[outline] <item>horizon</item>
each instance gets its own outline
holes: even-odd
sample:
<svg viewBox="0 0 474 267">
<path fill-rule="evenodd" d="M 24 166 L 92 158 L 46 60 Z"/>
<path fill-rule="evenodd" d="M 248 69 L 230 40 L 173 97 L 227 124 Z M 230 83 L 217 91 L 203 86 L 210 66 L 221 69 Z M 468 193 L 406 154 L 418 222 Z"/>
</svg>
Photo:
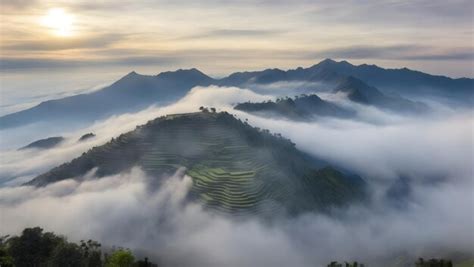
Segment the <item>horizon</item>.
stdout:
<svg viewBox="0 0 474 267">
<path fill-rule="evenodd" d="M 372 66 L 380 68 L 386 70 L 403 70 L 405 69 L 409 71 L 420 72 L 433 76 L 440 76 L 452 79 L 454 80 L 459 79 L 474 79 L 474 77 L 468 77 L 464 76 L 460 77 L 454 77 L 447 75 L 430 73 L 417 69 L 413 69 L 405 67 L 387 67 L 375 64 L 367 63 L 353 64 L 351 61 L 343 59 L 336 60 L 331 58 L 325 58 L 311 65 L 301 66 L 294 66 L 286 68 L 281 68 L 271 67 L 258 69 L 246 70 L 239 70 L 228 72 L 222 75 L 215 75 L 207 72 L 199 68 L 190 66 L 188 67 L 178 68 L 166 70 L 154 73 L 145 73 L 134 70 L 131 70 L 123 75 L 123 77 L 129 74 L 134 73 L 144 76 L 156 76 L 162 73 L 167 72 L 187 71 L 196 70 L 214 79 L 220 79 L 225 78 L 235 73 L 256 72 L 268 70 L 280 70 L 284 71 L 295 70 L 299 68 L 307 69 L 317 65 L 325 61 L 331 61 L 337 63 L 347 63 L 355 67 L 364 66 Z"/>
</svg>

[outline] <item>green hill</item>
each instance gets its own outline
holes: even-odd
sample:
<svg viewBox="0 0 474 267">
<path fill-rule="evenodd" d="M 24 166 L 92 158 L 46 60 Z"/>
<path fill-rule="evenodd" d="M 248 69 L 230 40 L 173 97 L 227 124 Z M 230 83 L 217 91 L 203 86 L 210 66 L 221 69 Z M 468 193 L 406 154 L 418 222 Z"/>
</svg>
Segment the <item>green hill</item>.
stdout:
<svg viewBox="0 0 474 267">
<path fill-rule="evenodd" d="M 202 112 L 186 114 L 170 115 L 156 119 L 99 147 L 94 148 L 75 159 L 33 179 L 29 184 L 40 186 L 71 177 L 79 177 L 94 168 L 98 168 L 96 173 L 99 177 L 118 173 L 139 165 L 151 176 L 160 181 L 182 166 L 186 167 L 187 174 L 193 178 L 193 185 L 189 196 L 190 200 L 199 202 L 208 208 L 225 213 L 240 214 L 256 213 L 271 215 L 285 211 L 292 214 L 308 211 L 324 211 L 333 206 L 340 206 L 364 198 L 364 181 L 359 177 L 346 175 L 331 167 L 321 167 L 321 163 L 298 151 L 290 141 L 278 135 L 272 135 L 266 130 L 260 130 L 238 120 L 228 113 L 217 113 Z"/>
<path fill-rule="evenodd" d="M 279 118 L 283 117 L 288 119 L 306 121 L 315 119 L 320 116 L 330 116 L 343 118 L 347 118 L 353 116 L 354 112 L 349 111 L 330 102 L 323 100 L 315 94 L 310 95 L 302 95 L 294 98 L 279 98 L 274 102 L 269 100 L 269 101 L 257 103 L 246 102 L 237 104 L 234 109 L 243 111 L 266 117 L 271 116 Z"/>
</svg>

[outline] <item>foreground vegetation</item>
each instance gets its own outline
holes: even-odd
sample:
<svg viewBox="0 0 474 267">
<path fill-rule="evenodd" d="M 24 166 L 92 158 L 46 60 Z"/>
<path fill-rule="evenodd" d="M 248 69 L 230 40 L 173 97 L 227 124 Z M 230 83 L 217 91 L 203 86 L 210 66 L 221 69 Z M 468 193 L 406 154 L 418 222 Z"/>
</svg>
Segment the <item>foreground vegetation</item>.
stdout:
<svg viewBox="0 0 474 267">
<path fill-rule="evenodd" d="M 0 238 L 0 267 L 40 267 L 44 266 L 53 267 L 157 267 L 157 265 L 149 262 L 147 258 L 143 260 L 137 260 L 135 256 L 127 249 L 119 248 L 106 251 L 101 248 L 101 244 L 92 240 L 85 241 L 81 240 L 79 244 L 67 241 L 65 237 L 57 235 L 51 232 L 43 232 L 43 229 L 39 227 L 27 228 L 23 230 L 20 236 L 7 236 Z"/>
<path fill-rule="evenodd" d="M 426 260 L 422 258 L 419 258 L 413 265 L 413 266 L 418 267 L 453 267 L 453 264 L 451 260 L 443 259 L 432 259 Z M 363 263 L 359 263 L 356 261 L 352 263 L 344 262 L 345 263 L 340 263 L 336 261 L 333 261 L 326 266 L 329 267 L 367 267 Z"/>
</svg>

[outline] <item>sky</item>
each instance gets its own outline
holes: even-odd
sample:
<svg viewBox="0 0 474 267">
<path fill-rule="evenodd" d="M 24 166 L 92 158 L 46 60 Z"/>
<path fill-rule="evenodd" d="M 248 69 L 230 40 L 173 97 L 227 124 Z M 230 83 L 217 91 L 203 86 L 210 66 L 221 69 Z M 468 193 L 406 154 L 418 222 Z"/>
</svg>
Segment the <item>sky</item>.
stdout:
<svg viewBox="0 0 474 267">
<path fill-rule="evenodd" d="M 179 0 L 133 1 L 97 0 L 93 1 L 79 0 L 1 0 L 0 74 L 28 75 L 35 71 L 65 71 L 81 69 L 91 73 L 97 73 L 97 69 L 127 73 L 132 70 L 155 74 L 164 70 L 196 67 L 212 76 L 222 76 L 238 70 L 253 70 L 276 67 L 286 69 L 312 65 L 325 58 L 349 61 L 356 64 L 368 63 L 394 68 L 408 67 L 435 74 L 441 74 L 453 77 L 474 77 L 473 22 L 474 2 L 467 0 L 437 1 L 387 1 L 365 0 L 320 1 L 300 0 L 289 1 L 275 0 L 207 0 L 197 1 Z"/>
</svg>

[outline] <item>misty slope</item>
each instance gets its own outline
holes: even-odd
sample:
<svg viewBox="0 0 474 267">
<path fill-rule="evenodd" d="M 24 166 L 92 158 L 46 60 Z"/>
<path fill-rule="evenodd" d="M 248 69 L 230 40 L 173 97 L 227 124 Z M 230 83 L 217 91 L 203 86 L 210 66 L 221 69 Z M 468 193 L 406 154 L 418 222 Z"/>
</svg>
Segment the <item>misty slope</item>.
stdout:
<svg viewBox="0 0 474 267">
<path fill-rule="evenodd" d="M 304 95 L 299 97 L 279 99 L 275 102 L 271 101 L 256 103 L 249 103 L 251 102 L 237 104 L 234 109 L 265 116 L 268 115 L 278 117 L 283 117 L 294 120 L 309 120 L 317 118 L 317 116 L 329 116 L 345 118 L 355 115 L 350 111 L 342 108 L 334 104 L 324 100 L 323 100 L 314 94 L 312 95 Z"/>
<path fill-rule="evenodd" d="M 206 86 L 212 83 L 214 80 L 194 68 L 189 70 L 180 70 L 173 72 L 164 72 L 154 76 L 141 75 L 134 72 L 130 73 L 111 85 L 98 91 L 87 94 L 82 94 L 55 100 L 45 101 L 32 108 L 0 117 L 0 129 L 24 125 L 29 123 L 45 121 L 58 121 L 65 123 L 96 120 L 105 117 L 130 111 L 136 111 L 155 103 L 169 103 L 178 99 L 183 96 L 193 87 L 199 85 Z"/>
<path fill-rule="evenodd" d="M 425 112 L 429 109 L 425 104 L 408 100 L 397 96 L 389 96 L 382 93 L 376 88 L 368 85 L 360 80 L 351 76 L 350 77 L 342 79 L 334 90 L 335 94 L 339 92 L 346 93 L 348 98 L 352 101 L 362 104 L 375 106 L 382 109 L 386 109 L 394 111 L 408 113 L 412 112 L 415 113 Z"/>
<path fill-rule="evenodd" d="M 296 149 L 290 141 L 250 126 L 236 119 L 228 113 L 201 113 L 171 115 L 153 120 L 131 132 L 123 135 L 102 146 L 94 148 L 75 159 L 33 179 L 29 184 L 41 186 L 64 179 L 83 175 L 94 168 L 97 168 L 96 175 L 100 177 L 125 171 L 133 166 L 140 166 L 150 175 L 162 182 L 162 178 L 172 174 L 182 166 L 186 167 L 186 173 L 193 178 L 193 185 L 190 194 L 190 199 L 203 203 L 206 207 L 226 213 L 241 214 L 255 213 L 269 215 L 286 211 L 293 214 L 305 211 L 323 211 L 334 205 L 342 205 L 364 198 L 365 183 L 358 176 L 348 176 L 329 166 L 321 168 L 321 164 Z"/>
<path fill-rule="evenodd" d="M 65 140 L 64 139 L 64 138 L 59 136 L 57 137 L 51 137 L 43 139 L 38 140 L 31 143 L 23 147 L 19 148 L 19 150 L 30 149 L 47 149 L 52 148 L 58 145 Z"/>
</svg>

